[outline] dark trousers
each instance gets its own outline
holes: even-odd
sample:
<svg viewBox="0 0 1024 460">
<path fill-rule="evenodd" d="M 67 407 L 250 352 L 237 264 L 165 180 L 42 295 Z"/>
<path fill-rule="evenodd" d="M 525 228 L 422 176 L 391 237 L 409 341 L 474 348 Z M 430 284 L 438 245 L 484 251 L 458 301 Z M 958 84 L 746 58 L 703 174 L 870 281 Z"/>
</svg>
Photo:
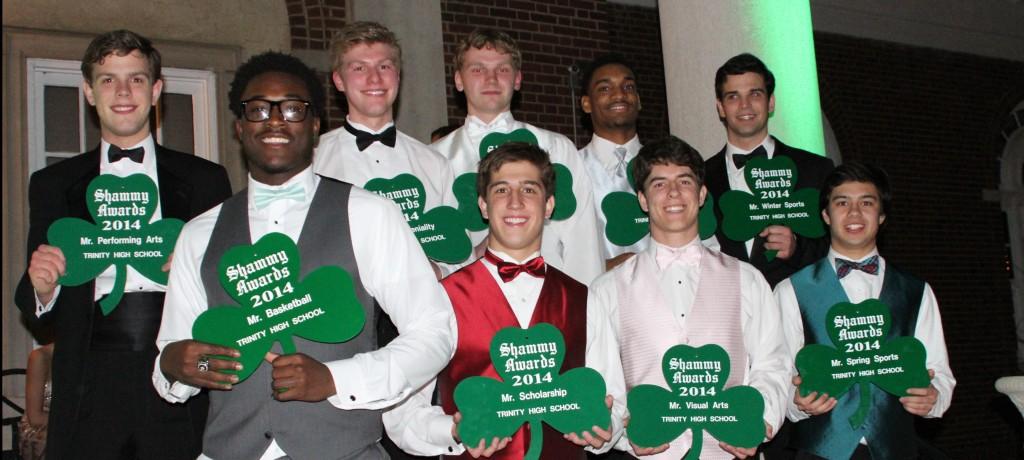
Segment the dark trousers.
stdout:
<svg viewBox="0 0 1024 460">
<path fill-rule="evenodd" d="M 153 387 L 151 378 L 156 352 L 155 348 L 149 351 L 91 351 L 87 362 L 83 396 L 72 441 L 72 451 L 81 453 L 83 458 L 106 459 L 194 459 L 200 454 L 202 433 L 195 430 L 189 412 L 184 404 L 172 404 L 162 399 Z"/>
</svg>

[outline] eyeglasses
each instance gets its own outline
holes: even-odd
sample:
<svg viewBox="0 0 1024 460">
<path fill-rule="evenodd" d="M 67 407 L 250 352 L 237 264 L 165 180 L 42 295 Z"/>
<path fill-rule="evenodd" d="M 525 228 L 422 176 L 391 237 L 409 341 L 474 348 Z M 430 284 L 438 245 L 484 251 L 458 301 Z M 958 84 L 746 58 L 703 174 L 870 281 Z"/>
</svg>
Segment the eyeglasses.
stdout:
<svg viewBox="0 0 1024 460">
<path fill-rule="evenodd" d="M 304 121 L 309 111 L 310 102 L 298 99 L 288 99 L 276 101 L 272 101 L 264 99 L 255 98 L 240 102 L 243 108 L 244 118 L 250 122 L 260 122 L 270 119 L 272 110 L 277 107 L 283 119 L 289 122 L 300 122 Z"/>
</svg>

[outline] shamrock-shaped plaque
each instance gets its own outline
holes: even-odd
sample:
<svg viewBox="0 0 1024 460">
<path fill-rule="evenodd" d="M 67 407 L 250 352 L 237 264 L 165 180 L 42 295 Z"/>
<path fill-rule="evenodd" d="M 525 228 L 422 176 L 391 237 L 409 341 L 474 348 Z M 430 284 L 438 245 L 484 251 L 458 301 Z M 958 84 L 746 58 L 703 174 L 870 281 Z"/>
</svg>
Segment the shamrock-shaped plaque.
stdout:
<svg viewBox="0 0 1024 460">
<path fill-rule="evenodd" d="M 802 380 L 799 389 L 803 397 L 812 392 L 825 393 L 838 399 L 856 383 L 860 384 L 860 405 L 850 420 L 851 426 L 856 429 L 861 426 L 870 408 L 871 401 L 869 384 L 874 384 L 884 391 L 897 396 L 907 396 L 907 388 L 925 388 L 931 383 L 926 364 L 926 351 L 922 343 L 914 337 L 888 337 L 891 326 L 891 315 L 889 307 L 877 299 L 869 299 L 857 304 L 843 302 L 830 307 L 826 317 L 826 330 L 836 348 L 821 344 L 810 344 L 801 349 L 796 356 L 796 366 Z"/>
<path fill-rule="evenodd" d="M 237 246 L 227 251 L 219 262 L 218 269 L 221 285 L 240 306 L 228 305 L 208 309 L 199 316 L 193 325 L 193 338 L 199 341 L 239 349 L 242 371 L 225 370 L 221 372 L 237 374 L 241 382 L 255 371 L 274 342 L 280 342 L 284 355 L 296 352 L 292 335 L 323 343 L 338 343 L 347 341 L 359 334 L 365 323 L 364 311 L 355 294 L 351 276 L 342 267 L 324 266 L 311 271 L 304 279 L 299 280 L 300 254 L 295 244 L 286 234 L 269 233 L 254 244 Z"/>
<path fill-rule="evenodd" d="M 49 244 L 61 248 L 66 260 L 66 273 L 58 280 L 61 285 L 77 286 L 94 279 L 112 265 L 115 269 L 114 285 L 109 295 L 99 301 L 104 316 L 112 312 L 123 296 L 126 281 L 127 267 L 131 266 L 143 276 L 157 283 L 166 284 L 169 275 L 161 268 L 168 260 L 183 224 L 179 219 L 163 219 L 150 222 L 160 200 L 156 184 L 146 174 L 135 174 L 124 178 L 111 175 L 99 175 L 87 187 L 86 200 L 87 208 L 95 223 L 72 217 L 61 218 L 50 226 L 47 233 Z"/>
<path fill-rule="evenodd" d="M 598 371 L 585 367 L 575 368 L 559 375 L 565 355 L 564 337 L 556 327 L 547 323 L 539 323 L 527 329 L 512 327 L 499 330 L 491 342 L 490 356 L 501 381 L 486 377 L 470 377 L 459 383 L 454 392 L 454 400 L 463 417 L 458 433 L 466 446 L 476 446 L 481 441 L 512 436 L 523 423 L 530 423 L 530 447 L 524 458 L 534 460 L 539 458 L 543 439 L 542 421 L 561 433 L 580 433 L 592 430 L 593 426 L 606 427 L 610 426 L 610 412 L 604 402 L 606 390 L 605 383 Z"/>
<path fill-rule="evenodd" d="M 456 177 L 453 186 L 453 192 L 458 202 L 458 211 L 462 216 L 464 225 L 471 231 L 480 231 L 487 228 L 487 224 L 480 213 L 477 201 L 476 182 L 477 172 L 468 172 Z M 574 214 L 578 203 L 573 193 L 573 176 L 567 167 L 558 163 L 552 163 L 555 174 L 555 188 L 554 192 L 555 206 L 551 218 L 553 220 L 565 220 Z M 525 128 L 521 128 L 508 133 L 490 133 L 482 139 L 479 148 L 480 160 L 496 148 L 507 142 L 522 142 L 534 145 L 540 145 L 534 134 Z"/>
<path fill-rule="evenodd" d="M 752 159 L 747 163 L 744 172 L 745 180 L 752 193 L 736 190 L 731 190 L 723 193 L 720 202 L 723 215 L 722 230 L 725 236 L 735 241 L 746 241 L 757 235 L 766 227 L 772 225 L 783 225 L 789 227 L 793 232 L 809 238 L 816 238 L 824 235 L 825 231 L 818 209 L 819 190 L 812 188 L 795 190 L 798 174 L 797 168 L 791 159 L 785 156 L 777 156 L 771 159 L 760 157 Z M 770 261 L 775 257 L 777 250 L 767 250 L 764 256 Z"/>
<path fill-rule="evenodd" d="M 763 419 L 764 403 L 762 395 L 753 387 L 739 386 L 723 389 L 730 372 L 730 361 L 727 353 L 721 346 L 710 344 L 697 348 L 686 345 L 675 345 L 663 355 L 663 373 L 670 390 L 654 385 L 638 385 L 629 392 L 627 403 L 631 418 L 627 433 L 631 442 L 640 447 L 655 447 L 672 441 L 680 436 L 688 429 L 692 430 L 693 443 L 685 458 L 698 459 L 702 448 L 703 429 L 720 441 L 738 447 L 750 448 L 760 444 L 766 432 Z"/>
<path fill-rule="evenodd" d="M 393 201 L 399 206 L 425 253 L 431 259 L 447 263 L 458 263 L 468 258 L 472 250 L 472 245 L 458 211 L 450 206 L 438 206 L 424 213 L 426 193 L 422 182 L 416 177 L 406 172 L 391 179 L 375 178 L 365 184 L 365 189 Z"/>
</svg>

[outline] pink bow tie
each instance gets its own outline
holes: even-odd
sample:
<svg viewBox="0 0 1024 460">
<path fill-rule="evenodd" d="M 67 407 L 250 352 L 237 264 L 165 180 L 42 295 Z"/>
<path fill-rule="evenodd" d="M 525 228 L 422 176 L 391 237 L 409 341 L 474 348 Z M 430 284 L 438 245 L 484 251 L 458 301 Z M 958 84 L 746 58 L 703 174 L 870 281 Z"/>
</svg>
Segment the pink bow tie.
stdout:
<svg viewBox="0 0 1024 460">
<path fill-rule="evenodd" d="M 673 263 L 679 263 L 690 266 L 698 266 L 701 258 L 701 249 L 698 244 L 691 244 L 677 249 L 673 249 L 662 246 L 658 246 L 656 252 L 656 261 L 660 269 L 664 270 Z"/>
</svg>

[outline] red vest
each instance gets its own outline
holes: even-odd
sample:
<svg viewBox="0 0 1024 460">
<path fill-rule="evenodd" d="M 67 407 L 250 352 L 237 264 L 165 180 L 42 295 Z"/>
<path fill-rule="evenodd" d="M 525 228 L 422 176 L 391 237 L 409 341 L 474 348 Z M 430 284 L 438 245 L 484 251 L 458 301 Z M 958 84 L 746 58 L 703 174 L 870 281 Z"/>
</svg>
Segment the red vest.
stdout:
<svg viewBox="0 0 1024 460">
<path fill-rule="evenodd" d="M 480 260 L 443 279 L 442 284 L 450 298 L 458 324 L 458 343 L 454 357 L 438 377 L 439 393 L 443 409 L 447 415 L 457 411 L 452 396 L 456 385 L 468 376 L 483 376 L 500 379 L 491 362 L 489 352 L 492 338 L 501 329 L 507 327 L 520 327 L 517 319 L 499 286 Z M 561 372 L 585 365 L 587 287 L 548 265 L 544 283 L 530 322 L 530 326 L 543 322 L 552 324 L 562 332 L 566 346 L 566 354 Z M 562 438 L 562 434 L 544 424 L 542 459 L 584 459 L 585 455 L 583 449 Z M 529 426 L 524 424 L 513 436 L 506 448 L 496 453 L 491 459 L 522 459 L 529 448 Z M 472 458 L 467 452 L 458 458 Z"/>
</svg>

